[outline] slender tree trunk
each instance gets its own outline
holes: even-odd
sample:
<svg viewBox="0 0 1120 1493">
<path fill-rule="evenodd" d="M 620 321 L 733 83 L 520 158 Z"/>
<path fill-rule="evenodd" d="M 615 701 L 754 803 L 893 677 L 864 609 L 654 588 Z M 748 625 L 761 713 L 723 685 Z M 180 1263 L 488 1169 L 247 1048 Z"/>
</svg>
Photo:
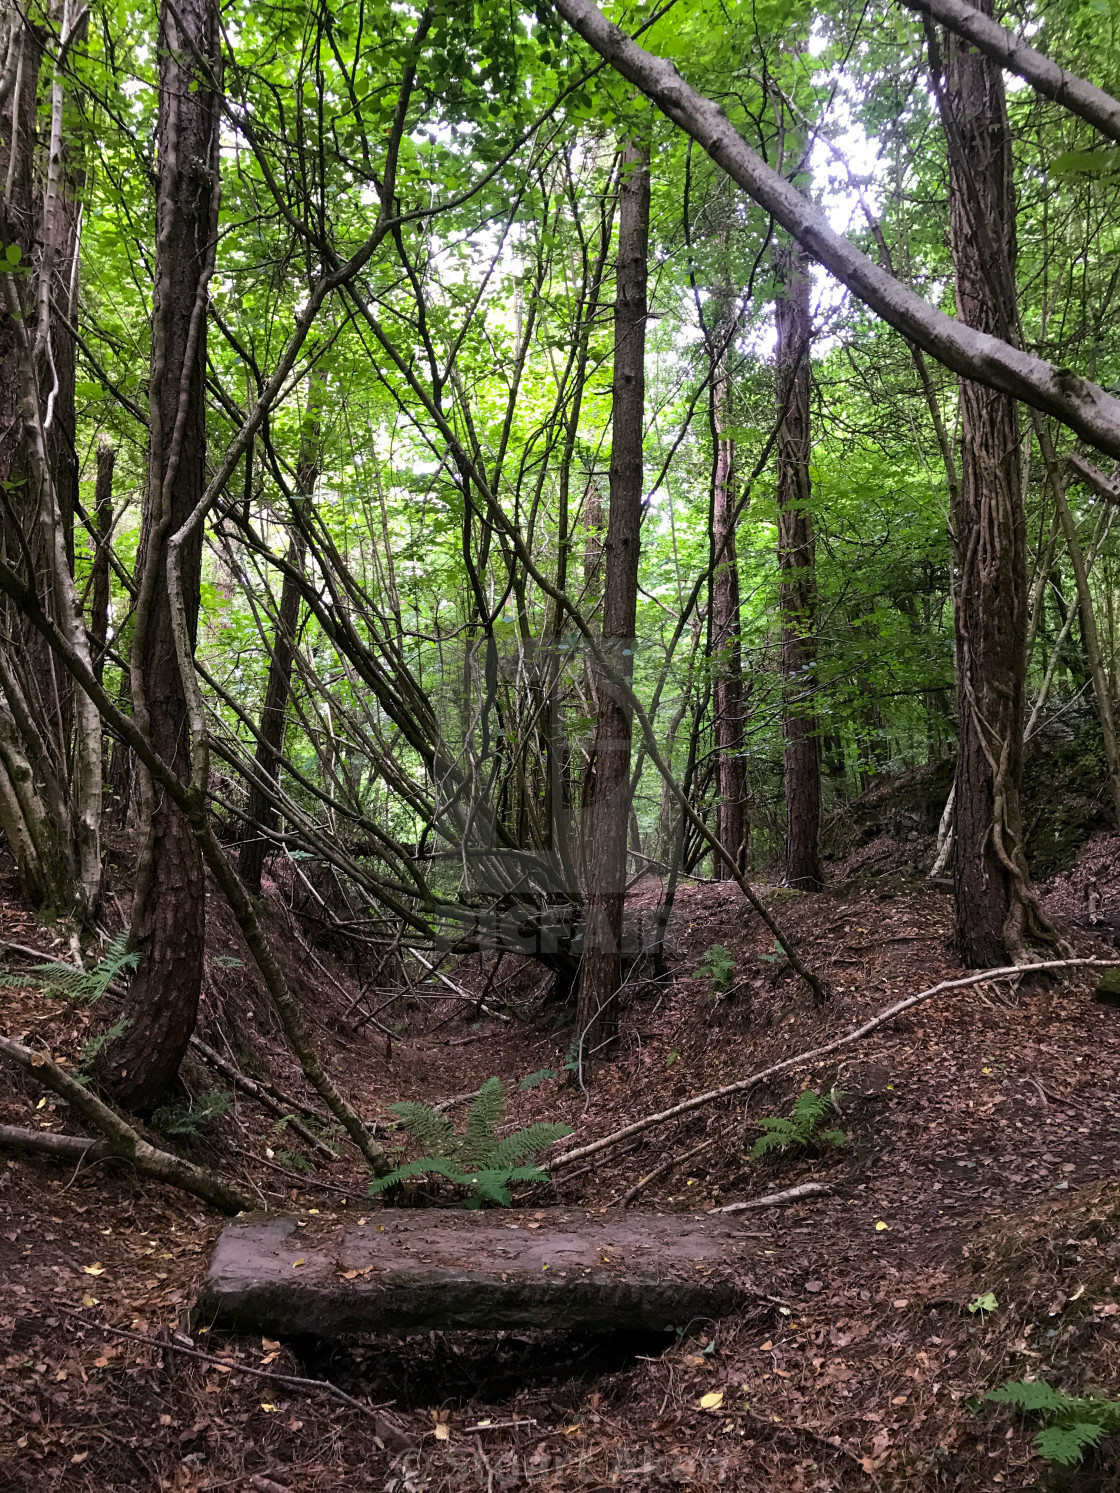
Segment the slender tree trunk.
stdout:
<svg viewBox="0 0 1120 1493">
<path fill-rule="evenodd" d="M 1042 417 L 1032 410 L 1032 418 L 1074 574 L 1081 624 L 1081 635 L 1088 667 L 1093 685 L 1115 818 L 1120 828 L 1120 756 L 1108 680 L 1102 656 L 1087 566 L 1078 535 L 1076 524 L 1067 499 L 1067 473 L 1058 459 L 1050 434 Z"/>
<path fill-rule="evenodd" d="M 644 368 L 650 190 L 648 148 L 630 143 L 623 152 L 621 169 L 612 415 L 612 445 L 602 633 L 603 650 L 616 672 L 628 681 L 632 677 L 635 642 L 639 545 L 643 476 Z M 606 677 L 596 680 L 597 721 L 593 749 L 586 924 L 577 1016 L 581 1063 L 594 1056 L 617 1034 L 617 996 L 621 981 L 621 948 L 626 876 L 626 841 L 630 807 L 631 709 Z"/>
<path fill-rule="evenodd" d="M 73 574 L 73 501 L 75 482 L 72 344 L 66 324 L 76 287 L 78 215 L 74 200 L 75 175 L 68 166 L 63 121 L 64 96 L 61 69 L 52 75 L 45 154 L 39 149 L 37 101 L 44 37 L 12 7 L 3 18 L 13 45 L 5 48 L 8 66 L 0 92 L 0 178 L 3 182 L 2 235 L 21 250 L 21 276 L 5 275 L 2 294 L 7 313 L 0 334 L 0 480 L 5 492 L 4 549 L 18 569 L 30 565 L 30 578 L 40 602 L 82 659 L 89 660 L 88 642 Z M 11 618 L 11 634 L 16 644 L 2 671 L 7 721 L 21 740 L 7 736 L 4 771 L 18 773 L 3 795 L 8 812 L 17 804 L 25 816 L 23 831 L 9 823 L 26 890 L 33 902 L 89 921 L 98 913 L 101 884 L 100 826 L 102 785 L 100 717 L 87 696 L 61 676 L 41 637 L 20 617 Z M 74 16 L 67 2 L 56 15 L 62 47 L 72 41 Z M 20 758 L 33 770 L 25 778 Z"/>
<path fill-rule="evenodd" d="M 956 612 L 958 737 L 954 831 L 954 874 L 957 944 L 965 965 L 981 968 L 1027 957 L 1026 937 L 1053 938 L 1030 884 L 1024 853 L 1020 796 L 1029 596 L 1018 415 L 1014 398 L 963 378 L 959 384 L 961 445 L 960 487 L 953 513 L 959 571 Z M 936 34 L 929 28 L 931 67 L 949 147 L 951 241 L 960 322 L 1011 342 L 1016 324 L 1014 183 L 1002 74 L 998 65 L 950 37 L 943 87 Z M 991 0 L 979 7 L 991 14 Z"/>
<path fill-rule="evenodd" d="M 212 0 L 168 0 L 161 12 L 156 276 L 149 398 L 150 441 L 148 482 L 138 567 L 139 589 L 131 671 L 134 718 L 157 750 L 185 782 L 192 780 L 186 691 L 176 656 L 166 569 L 166 540 L 183 524 L 203 492 L 205 461 L 205 339 L 207 286 L 213 260 L 218 184 L 217 18 Z M 205 890 L 202 859 L 191 826 L 180 808 L 144 774 L 143 790 L 146 839 L 132 910 L 132 937 L 141 959 L 123 1012 L 129 1027 L 107 1052 L 103 1073 L 121 1104 L 141 1113 L 158 1103 L 174 1080 L 194 1027 L 202 979 L 205 924 Z M 192 644 L 197 623 L 203 534 L 201 525 L 182 559 L 183 589 Z"/>
<path fill-rule="evenodd" d="M 279 761 L 283 748 L 300 606 L 299 581 L 290 571 L 285 571 L 272 647 L 255 759 L 257 773 L 275 783 L 279 776 Z M 253 896 L 260 896 L 263 867 L 270 843 L 267 834 L 254 835 L 251 826 L 258 825 L 267 831 L 275 827 L 276 817 L 267 793 L 262 785 L 252 781 L 249 788 L 247 837 L 239 849 L 238 871 Z M 312 377 L 301 435 L 296 474 L 296 496 L 301 507 L 312 499 L 318 481 L 321 445 L 322 375 L 316 374 Z M 302 571 L 306 547 L 298 523 L 292 523 L 287 560 L 292 571 Z"/>
<path fill-rule="evenodd" d="M 111 589 L 110 548 L 113 524 L 113 486 L 116 452 L 111 440 L 103 434 L 99 439 L 97 453 L 94 519 L 95 553 L 91 572 L 90 591 L 90 635 L 93 646 L 94 677 L 101 683 L 103 678 L 108 636 Z"/>
<path fill-rule="evenodd" d="M 776 271 L 783 289 L 775 305 L 776 332 L 775 375 L 777 406 L 783 417 L 777 443 L 778 478 L 781 656 L 786 814 L 786 882 L 790 886 L 810 893 L 823 889 L 819 852 L 821 801 L 819 733 L 813 701 L 816 610 L 815 553 L 810 484 L 810 365 L 811 311 L 808 255 L 798 246 L 785 246 L 776 251 Z"/>
<path fill-rule="evenodd" d="M 715 361 L 711 383 L 710 416 L 714 455 L 711 539 L 716 562 L 711 579 L 711 645 L 713 657 L 714 728 L 718 758 L 719 809 L 716 834 L 742 872 L 747 869 L 749 832 L 744 746 L 745 695 L 741 651 L 740 593 L 734 521 L 735 501 L 735 441 L 728 432 L 732 426 L 732 385 L 729 366 L 735 319 L 731 297 L 721 296 L 722 314 L 712 335 Z M 715 874 L 718 879 L 732 879 L 732 870 L 716 856 Z"/>
</svg>

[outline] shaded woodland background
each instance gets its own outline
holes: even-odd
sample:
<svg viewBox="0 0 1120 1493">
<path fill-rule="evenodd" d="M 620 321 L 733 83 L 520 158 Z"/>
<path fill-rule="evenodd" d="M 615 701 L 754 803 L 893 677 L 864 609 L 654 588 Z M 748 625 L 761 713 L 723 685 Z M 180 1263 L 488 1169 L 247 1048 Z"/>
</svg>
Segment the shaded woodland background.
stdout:
<svg viewBox="0 0 1120 1493">
<path fill-rule="evenodd" d="M 51 1217 L 49 1158 L 123 1157 L 208 1240 L 205 1202 L 226 1211 L 324 1186 L 357 1200 L 401 1159 L 388 1104 L 400 1098 L 459 1103 L 495 1072 L 512 1088 L 518 1122 L 558 1118 L 598 1138 L 689 1094 L 740 1080 L 941 979 L 1041 963 L 1058 969 L 1000 985 L 979 983 L 952 1014 L 884 1037 L 884 1072 L 808 1072 L 821 1090 L 858 1086 L 851 1145 L 829 1204 L 833 1232 L 885 1156 L 908 1178 L 913 1277 L 952 1294 L 924 1154 L 970 1169 L 985 1098 L 898 1123 L 890 1078 L 925 1093 L 959 1077 L 992 1027 L 983 1074 L 1038 1085 L 1027 1129 L 1057 1126 L 1037 1176 L 1010 1137 L 998 1186 L 958 1224 L 1039 1241 L 1050 1225 L 1015 1213 L 1069 1168 L 1107 1256 L 1115 1148 L 1099 1122 L 1108 1108 L 1112 1009 L 1087 1004 L 1120 934 L 1120 333 L 1117 316 L 1118 15 L 1111 0 L 1061 0 L 992 14 L 958 0 L 904 0 L 900 6 L 673 3 L 611 10 L 612 28 L 588 1 L 222 6 L 209 1 L 0 7 L 0 828 L 11 1124 L 0 1145 L 40 1157 L 20 1165 L 29 1218 Z M 754 1177 L 726 1104 L 579 1172 L 551 1199 L 713 1207 Z M 902 1455 L 902 1437 L 873 1451 L 840 1430 L 840 1481 L 812 1483 L 814 1468 L 766 1463 L 792 1487 L 913 1473 L 933 1487 L 976 1476 L 988 1452 L 957 1436 Z M 910 1296 L 866 1285 L 883 1260 L 846 1242 L 851 1278 L 834 1286 L 856 1314 Z M 1107 1384 L 1112 1319 L 1062 1375 Z M 992 1385 L 1003 1357 L 969 1359 L 953 1405 Z M 827 1274 L 806 1243 L 792 1278 Z M 90 1487 L 142 1476 L 126 1458 Z"/>
</svg>

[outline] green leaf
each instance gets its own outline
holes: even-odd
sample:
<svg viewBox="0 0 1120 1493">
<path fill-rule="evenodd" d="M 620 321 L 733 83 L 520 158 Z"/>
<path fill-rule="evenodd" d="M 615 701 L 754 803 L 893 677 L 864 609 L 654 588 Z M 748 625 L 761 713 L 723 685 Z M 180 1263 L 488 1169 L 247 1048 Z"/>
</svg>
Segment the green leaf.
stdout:
<svg viewBox="0 0 1120 1493">
<path fill-rule="evenodd" d="M 1101 175 L 1110 174 L 1120 167 L 1120 150 L 1107 148 L 1088 151 L 1077 150 L 1066 152 L 1056 158 L 1050 165 L 1050 173 L 1056 175 Z"/>
<path fill-rule="evenodd" d="M 543 1068 L 528 1075 L 521 1081 L 518 1087 L 518 1092 L 527 1092 L 558 1076 L 556 1070 L 549 1068 Z"/>
<path fill-rule="evenodd" d="M 988 1292 L 976 1297 L 968 1306 L 969 1312 L 974 1314 L 978 1312 L 985 1313 L 995 1311 L 999 1304 L 993 1293 Z"/>
<path fill-rule="evenodd" d="M 1034 1443 L 1039 1453 L 1046 1461 L 1069 1467 L 1080 1461 L 1086 1450 L 1097 1444 L 1104 1432 L 1102 1425 L 1086 1422 L 1076 1422 L 1071 1425 L 1047 1427 L 1035 1436 Z"/>
</svg>

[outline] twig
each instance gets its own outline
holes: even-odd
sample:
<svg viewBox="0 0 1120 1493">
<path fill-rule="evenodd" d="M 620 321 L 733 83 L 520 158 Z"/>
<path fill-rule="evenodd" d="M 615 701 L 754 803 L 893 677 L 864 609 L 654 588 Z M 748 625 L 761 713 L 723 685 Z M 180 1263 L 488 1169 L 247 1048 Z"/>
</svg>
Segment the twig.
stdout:
<svg viewBox="0 0 1120 1493">
<path fill-rule="evenodd" d="M 231 1142 L 230 1149 L 256 1164 L 270 1168 L 298 1185 L 301 1190 L 328 1191 L 371 1206 L 368 1196 L 336 1185 L 326 1183 L 313 1176 L 302 1175 L 292 1171 L 265 1157 L 259 1157 Z"/>
<path fill-rule="evenodd" d="M 707 1139 L 692 1150 L 680 1156 L 669 1157 L 645 1177 L 641 1178 L 612 1205 L 619 1208 L 626 1208 L 641 1191 L 667 1173 L 689 1161 L 713 1145 L 718 1136 Z"/>
<path fill-rule="evenodd" d="M 698 1095 L 666 1110 L 649 1115 L 598 1140 L 564 1153 L 547 1163 L 551 1170 L 597 1154 L 618 1143 L 720 1099 L 744 1092 L 775 1075 L 795 1068 L 815 1065 L 819 1059 L 860 1040 L 899 1015 L 947 990 L 954 990 L 1001 978 L 1018 978 L 1033 972 L 1078 967 L 1120 967 L 1120 959 L 1074 958 L 995 968 L 941 983 L 907 998 L 884 1010 L 847 1034 L 821 1046 L 791 1056 L 739 1081 Z"/>
<path fill-rule="evenodd" d="M 318 1152 L 332 1162 L 337 1162 L 340 1158 L 327 1144 L 317 1137 L 291 1112 L 264 1090 L 261 1084 L 243 1073 L 214 1049 L 196 1036 L 192 1036 L 190 1044 L 211 1067 L 241 1090 L 257 1100 L 264 1108 L 284 1121 L 289 1128 Z"/>
<path fill-rule="evenodd" d="M 415 958 L 437 979 L 461 999 L 475 1005 L 477 1009 L 499 1020 L 508 1023 L 512 1021 L 511 1017 L 492 1008 L 487 1006 L 446 976 L 434 965 L 430 963 L 414 948 L 412 952 Z"/>
<path fill-rule="evenodd" d="M 795 1186 L 780 1192 L 714 1208 L 708 1211 L 715 1214 L 729 1214 L 787 1204 L 804 1198 L 830 1196 L 834 1193 L 832 1187 L 826 1184 L 811 1182 Z"/>
<path fill-rule="evenodd" d="M 253 1200 L 212 1171 L 148 1144 L 127 1121 L 45 1053 L 33 1050 L 9 1038 L 0 1036 L 0 1053 L 11 1059 L 38 1081 L 68 1101 L 73 1112 L 101 1131 L 106 1138 L 105 1154 L 118 1156 L 130 1162 L 140 1173 L 180 1188 L 231 1214 L 254 1207 Z"/>
<path fill-rule="evenodd" d="M 376 1433 L 388 1444 L 396 1445 L 400 1449 L 413 1444 L 395 1422 L 354 1398 L 329 1381 L 292 1376 L 223 1359 L 174 1341 L 161 1341 L 146 1334 L 120 1328 L 89 1318 L 70 1308 L 60 1306 L 58 1310 L 89 1328 L 129 1339 L 166 1352 L 171 1351 L 223 1368 L 231 1373 L 245 1374 L 298 1388 L 325 1392 L 374 1420 Z"/>
<path fill-rule="evenodd" d="M 538 1424 L 538 1420 L 530 1418 L 515 1419 L 482 1422 L 462 1429 L 461 1434 L 474 1434 L 493 1430 L 524 1427 Z"/>
</svg>

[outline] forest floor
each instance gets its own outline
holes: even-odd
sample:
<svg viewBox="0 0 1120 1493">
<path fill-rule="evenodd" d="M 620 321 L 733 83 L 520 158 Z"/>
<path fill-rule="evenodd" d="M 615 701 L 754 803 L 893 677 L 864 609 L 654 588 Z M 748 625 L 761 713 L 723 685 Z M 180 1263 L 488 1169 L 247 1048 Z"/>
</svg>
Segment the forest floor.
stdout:
<svg viewBox="0 0 1120 1493">
<path fill-rule="evenodd" d="M 1033 1425 L 981 1396 L 1007 1380 L 1036 1375 L 1070 1392 L 1120 1387 L 1120 1010 L 1091 999 L 1097 975 L 1075 975 L 1046 990 L 1016 993 L 1002 983 L 947 994 L 881 1030 L 831 1064 L 693 1113 L 527 1194 L 521 1205 L 606 1207 L 667 1159 L 710 1146 L 648 1186 L 633 1207 L 691 1213 L 813 1179 L 831 1184 L 832 1196 L 741 1216 L 762 1295 L 738 1315 L 660 1340 L 446 1332 L 328 1345 L 213 1332 L 189 1313 L 222 1219 L 191 1199 L 106 1163 L 77 1168 L 41 1159 L 0 1159 L 0 1490 L 137 1490 L 458 1490 L 681 1487 L 784 1490 L 1120 1487 L 1115 1448 L 1057 1479 L 1032 1451 Z M 681 890 L 671 931 L 669 983 L 632 983 L 618 1052 L 584 1093 L 561 1076 L 519 1093 L 526 1076 L 562 1067 L 572 1034 L 544 1001 L 539 968 L 509 958 L 489 982 L 488 1005 L 526 1018 L 499 1022 L 435 986 L 377 1020 L 404 1022 L 393 1036 L 346 1013 L 360 988 L 272 893 L 273 915 L 339 1078 L 363 1113 L 389 1121 L 394 1100 L 463 1097 L 496 1072 L 512 1093 L 509 1122 L 563 1118 L 582 1141 L 824 1040 L 900 998 L 961 972 L 949 948 L 951 897 L 917 877 L 900 847 L 878 840 L 836 868 L 827 892 L 811 898 L 760 885 L 770 906 L 837 992 L 831 1007 L 813 1009 L 734 886 L 695 884 Z M 363 1216 L 375 1207 L 351 1158 L 302 1174 L 298 1142 L 275 1134 L 275 1120 L 244 1096 L 190 1152 L 296 1214 Z M 215 905 L 208 943 L 205 1039 L 308 1100 L 228 922 Z M 1046 893 L 1080 953 L 1111 954 L 1120 938 L 1120 837 L 1097 836 Z M 839 1089 L 844 1147 L 751 1162 L 758 1117 L 787 1114 L 802 1084 Z M 31 985 L 3 989 L 3 1030 L 41 1039 L 73 1062 L 106 1016 Z M 322 1378 L 390 1409 L 415 1444 L 404 1454 L 378 1445 L 373 1419 L 324 1395 L 241 1373 L 246 1366 Z M 16 1071 L 0 1070 L 0 1122 L 66 1129 L 66 1114 Z M 51 938 L 10 896 L 0 906 L 0 940 L 48 950 Z M 717 997 L 695 967 L 715 943 L 735 958 L 734 990 Z M 478 994 L 493 964 L 475 957 L 449 970 L 458 985 Z M 647 881 L 634 890 L 630 916 L 652 918 L 657 888 Z M 220 1365 L 176 1354 L 167 1335 L 178 1329 Z M 198 1092 L 227 1085 L 192 1062 L 186 1080 Z M 151 1345 L 107 1331 L 108 1326 L 163 1339 Z"/>
</svg>

